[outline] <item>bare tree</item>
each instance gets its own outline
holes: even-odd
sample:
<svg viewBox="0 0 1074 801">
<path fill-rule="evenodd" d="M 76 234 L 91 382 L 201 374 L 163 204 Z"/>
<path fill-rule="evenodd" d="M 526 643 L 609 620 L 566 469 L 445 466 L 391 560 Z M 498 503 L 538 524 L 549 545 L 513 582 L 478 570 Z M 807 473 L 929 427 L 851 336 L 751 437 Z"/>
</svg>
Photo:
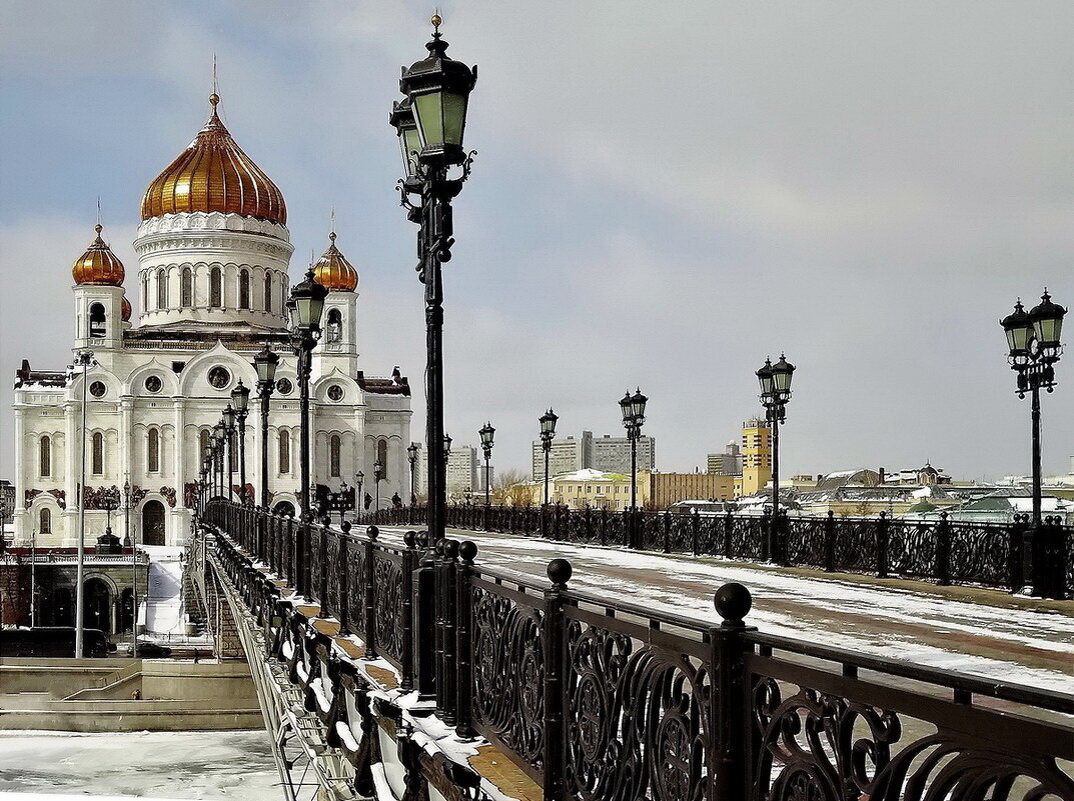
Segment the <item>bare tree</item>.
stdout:
<svg viewBox="0 0 1074 801">
<path fill-rule="evenodd" d="M 520 470 L 513 468 L 496 473 L 492 491 L 492 503 L 499 505 L 529 506 L 532 502 L 532 495 L 530 489 L 526 485 L 529 477 Z"/>
</svg>

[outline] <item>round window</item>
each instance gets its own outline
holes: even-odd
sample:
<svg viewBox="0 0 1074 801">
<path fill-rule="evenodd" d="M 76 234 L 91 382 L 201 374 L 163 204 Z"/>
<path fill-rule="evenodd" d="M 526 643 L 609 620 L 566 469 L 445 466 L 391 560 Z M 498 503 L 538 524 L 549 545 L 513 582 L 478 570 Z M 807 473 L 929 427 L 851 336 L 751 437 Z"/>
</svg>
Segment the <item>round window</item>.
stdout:
<svg viewBox="0 0 1074 801">
<path fill-rule="evenodd" d="M 279 378 L 276 383 L 276 389 L 279 394 L 284 395 L 289 395 L 293 390 L 293 384 L 288 378 Z"/>
<path fill-rule="evenodd" d="M 328 387 L 327 391 L 327 395 L 330 400 L 336 402 L 342 400 L 344 393 L 343 388 L 337 384 L 333 384 Z"/>
<path fill-rule="evenodd" d="M 145 379 L 144 386 L 147 391 L 151 393 L 157 393 L 161 391 L 162 387 L 162 381 L 160 377 L 156 375 L 150 375 Z"/>
<path fill-rule="evenodd" d="M 211 386 L 217 389 L 225 389 L 231 384 L 231 374 L 224 366 L 214 366 L 208 373 L 208 381 Z"/>
<path fill-rule="evenodd" d="M 101 398 L 106 393 L 106 388 L 103 382 L 99 381 L 93 381 L 89 387 L 89 391 L 92 396 L 96 398 Z"/>
</svg>

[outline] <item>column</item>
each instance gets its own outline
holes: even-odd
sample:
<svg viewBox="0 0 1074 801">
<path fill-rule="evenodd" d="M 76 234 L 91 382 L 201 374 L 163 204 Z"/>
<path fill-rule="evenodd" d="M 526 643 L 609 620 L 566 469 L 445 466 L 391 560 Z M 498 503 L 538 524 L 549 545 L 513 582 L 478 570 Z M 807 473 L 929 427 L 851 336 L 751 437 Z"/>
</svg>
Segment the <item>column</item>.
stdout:
<svg viewBox="0 0 1074 801">
<path fill-rule="evenodd" d="M 62 461 L 65 470 L 64 485 L 66 496 L 66 510 L 63 516 L 64 534 L 64 544 L 69 547 L 77 545 L 79 533 L 78 528 L 78 486 L 81 476 L 81 453 L 79 437 L 81 433 L 81 405 L 70 399 L 64 402 L 65 430 Z M 53 446 L 52 467 L 54 475 L 59 463 L 59 454 Z M 87 535 L 92 531 L 88 512 L 86 522 Z M 93 543 L 92 537 L 87 536 L 87 541 Z"/>
<path fill-rule="evenodd" d="M 175 400 L 173 421 L 175 433 L 175 438 L 173 460 L 173 472 L 177 506 L 167 517 L 172 519 L 172 526 L 171 537 L 166 537 L 166 541 L 170 544 L 179 544 L 185 536 L 189 514 L 184 505 L 186 475 L 185 475 L 187 439 L 185 435 L 185 413 L 186 401 L 181 398 Z"/>
<path fill-rule="evenodd" d="M 25 492 L 34 462 L 32 458 L 27 459 L 24 439 L 25 433 L 24 406 L 17 402 L 14 407 L 15 412 L 14 429 L 15 448 L 14 452 L 15 462 L 15 497 L 13 508 L 8 512 L 13 515 L 15 537 L 19 541 L 30 537 L 25 507 Z"/>
</svg>

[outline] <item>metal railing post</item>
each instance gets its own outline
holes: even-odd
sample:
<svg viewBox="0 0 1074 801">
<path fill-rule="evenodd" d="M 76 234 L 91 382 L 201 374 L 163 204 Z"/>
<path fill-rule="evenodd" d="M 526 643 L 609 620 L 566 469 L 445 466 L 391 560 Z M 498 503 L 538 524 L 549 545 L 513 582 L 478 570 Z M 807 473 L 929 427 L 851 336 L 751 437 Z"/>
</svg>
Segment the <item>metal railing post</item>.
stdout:
<svg viewBox="0 0 1074 801">
<path fill-rule="evenodd" d="M 723 545 L 722 551 L 725 558 L 730 558 L 732 554 L 732 550 L 734 519 L 730 509 L 726 513 L 724 520 Z"/>
<path fill-rule="evenodd" d="M 401 598 L 400 614 L 402 638 L 400 660 L 401 664 L 400 686 L 403 691 L 414 690 L 414 632 L 414 605 L 413 600 L 415 572 L 418 566 L 418 553 L 415 546 L 418 539 L 414 531 L 406 531 L 403 537 L 405 548 L 402 555 Z"/>
<path fill-rule="evenodd" d="M 735 801 L 746 797 L 746 763 L 748 756 L 743 745 L 751 742 L 746 710 L 750 695 L 745 672 L 745 646 L 741 634 L 753 628 L 745 626 L 744 619 L 753 604 L 748 588 L 736 582 L 722 585 L 714 596 L 714 604 L 722 619 L 721 626 L 709 630 L 711 647 L 710 658 L 713 671 L 713 691 L 710 695 L 711 744 L 708 769 L 710 784 L 707 795 L 708 801 Z"/>
<path fill-rule="evenodd" d="M 443 698 L 443 721 L 450 726 L 457 724 L 457 652 L 456 589 L 455 585 L 457 560 L 459 552 L 459 542 L 453 539 L 447 539 L 444 544 L 443 587 L 442 599 L 444 610 L 443 615 L 444 623 L 442 640 L 443 644 L 442 690 Z"/>
<path fill-rule="evenodd" d="M 349 550 L 352 545 L 352 541 L 350 535 L 351 523 L 344 519 L 340 523 L 341 533 L 339 540 L 339 557 L 335 566 L 337 579 L 339 606 L 338 614 L 342 630 L 353 633 L 350 625 L 349 614 L 349 594 L 348 579 Z"/>
<path fill-rule="evenodd" d="M 465 540 L 459 546 L 458 551 L 461 561 L 456 570 L 456 668 L 457 673 L 456 694 L 456 735 L 467 740 L 477 735 L 472 724 L 473 690 L 472 665 L 472 592 L 471 583 L 473 572 L 473 562 L 478 550 L 473 541 Z"/>
<path fill-rule="evenodd" d="M 375 548 L 379 530 L 374 524 L 367 528 L 367 539 L 364 545 L 365 549 L 364 604 L 365 650 L 364 659 L 369 660 L 377 659 L 375 630 L 376 624 L 375 591 Z"/>
<path fill-rule="evenodd" d="M 938 585 L 945 586 L 950 585 L 950 566 L 951 536 L 950 525 L 947 512 L 941 512 L 940 521 L 936 529 L 936 576 Z"/>
<path fill-rule="evenodd" d="M 429 535 L 427 531 L 419 533 L 417 545 L 421 550 L 420 561 L 414 576 L 414 587 L 415 677 L 420 700 L 430 700 L 435 698 L 436 684 L 436 658 L 435 637 L 430 637 L 429 632 L 435 632 L 436 620 L 435 551 L 429 547 Z"/>
<path fill-rule="evenodd" d="M 885 512 L 881 511 L 877 525 L 877 578 L 887 578 L 889 570 L 888 566 L 889 550 L 889 521 Z"/>
<path fill-rule="evenodd" d="M 566 660 L 565 655 L 566 619 L 564 608 L 567 603 L 567 584 L 573 572 L 570 562 L 564 559 L 554 559 L 548 564 L 547 573 L 552 585 L 544 594 L 544 615 L 542 626 L 544 669 L 544 730 L 543 735 L 544 801 L 565 801 L 565 746 L 567 741 L 566 720 Z"/>
<path fill-rule="evenodd" d="M 835 524 L 834 511 L 829 509 L 824 524 L 824 568 L 825 572 L 834 572 L 835 538 Z"/>
</svg>

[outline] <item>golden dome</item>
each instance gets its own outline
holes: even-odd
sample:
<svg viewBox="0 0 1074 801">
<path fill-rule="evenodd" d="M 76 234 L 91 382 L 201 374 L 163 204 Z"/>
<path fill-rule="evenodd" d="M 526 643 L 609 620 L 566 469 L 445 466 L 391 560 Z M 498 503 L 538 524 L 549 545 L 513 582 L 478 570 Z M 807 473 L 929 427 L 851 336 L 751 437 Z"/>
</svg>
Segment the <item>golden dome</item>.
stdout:
<svg viewBox="0 0 1074 801">
<path fill-rule="evenodd" d="M 285 224 L 287 215 L 282 193 L 271 180 L 244 152 L 236 143 L 217 115 L 218 96 L 214 93 L 209 97 L 212 108 L 210 118 L 191 143 L 147 188 L 141 206 L 142 220 L 170 213 L 199 212 L 234 213 Z"/>
<path fill-rule="evenodd" d="M 98 223 L 95 227 L 96 237 L 89 247 L 73 264 L 72 273 L 75 283 L 79 285 L 87 284 L 121 286 L 125 276 L 124 267 L 119 259 L 115 256 L 101 237 L 102 226 Z"/>
<path fill-rule="evenodd" d="M 125 295 L 122 297 L 121 312 L 121 318 L 123 322 L 129 322 L 132 315 L 132 308 L 131 304 Z"/>
<path fill-rule="evenodd" d="M 333 231 L 329 236 L 330 244 L 328 248 L 313 267 L 315 280 L 324 287 L 332 291 L 344 291 L 351 292 L 356 289 L 358 282 L 358 274 L 356 270 L 337 248 L 335 244 L 336 235 Z"/>
</svg>

